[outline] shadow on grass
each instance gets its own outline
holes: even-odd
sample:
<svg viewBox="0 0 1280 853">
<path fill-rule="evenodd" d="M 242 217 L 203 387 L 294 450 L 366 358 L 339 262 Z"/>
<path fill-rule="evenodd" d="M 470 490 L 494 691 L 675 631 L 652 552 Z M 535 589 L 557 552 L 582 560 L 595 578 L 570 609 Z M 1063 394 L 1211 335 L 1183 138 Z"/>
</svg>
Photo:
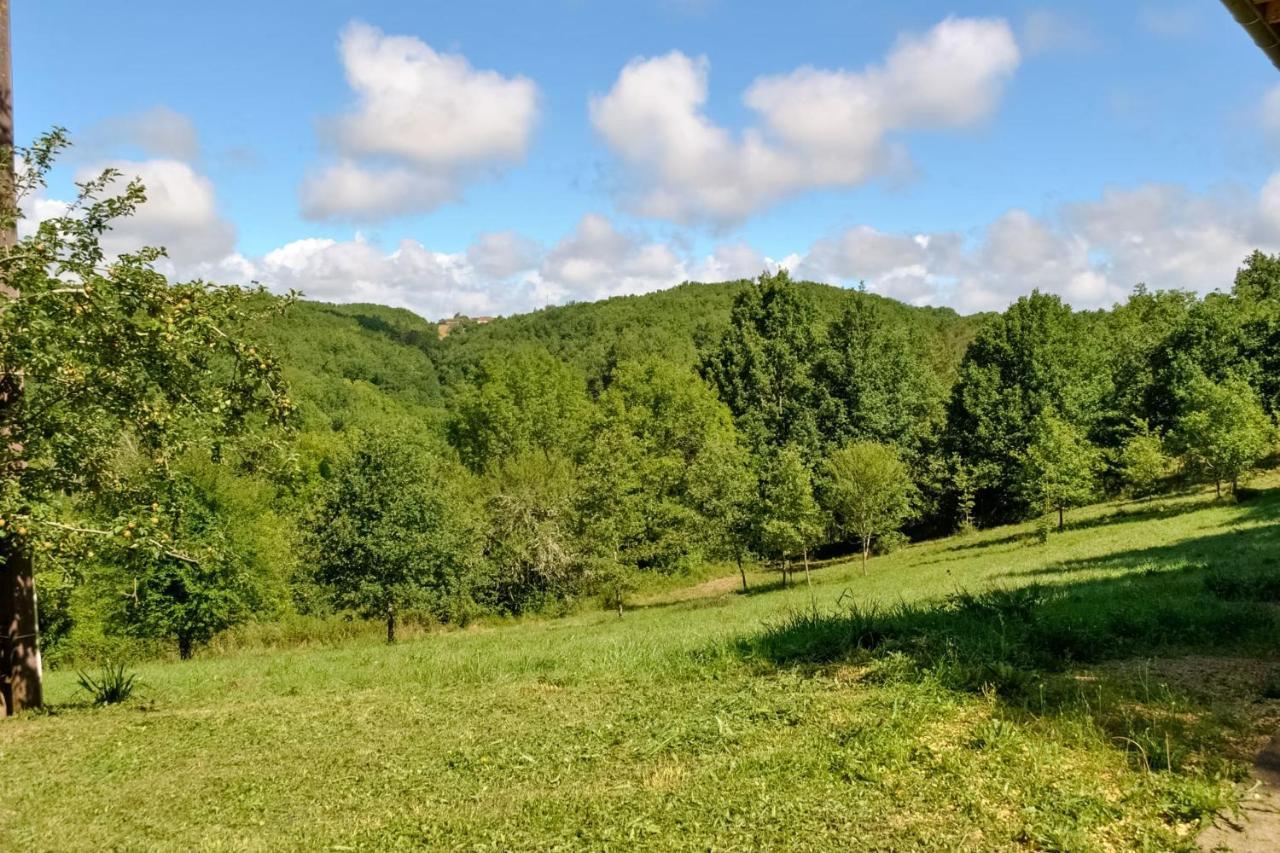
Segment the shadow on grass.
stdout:
<svg viewBox="0 0 1280 853">
<path fill-rule="evenodd" d="M 1181 497 L 1174 494 L 1163 499 L 1148 499 L 1138 503 L 1136 507 L 1132 504 L 1126 505 L 1134 508 L 1119 508 L 1106 514 L 1074 521 L 1068 513 L 1067 530 L 1086 530 L 1102 528 L 1114 525 L 1135 522 L 1163 520 L 1206 508 L 1213 505 L 1211 497 L 1195 501 L 1183 501 L 1176 503 L 1166 503 L 1167 499 Z"/>
<path fill-rule="evenodd" d="M 1211 497 L 1195 502 L 1167 503 L 1172 499 L 1190 496 L 1192 492 L 1164 496 L 1158 499 L 1148 498 L 1125 505 L 1135 508 L 1127 509 L 1123 506 L 1107 514 L 1075 521 L 1068 515 L 1066 526 L 1067 530 L 1091 530 L 1126 523 L 1167 519 L 1205 508 L 1214 504 Z M 974 551 L 982 551 L 1006 545 L 1029 545 L 1036 541 L 1036 533 L 1031 530 L 1021 530 L 993 539 L 980 539 L 954 544 L 944 549 L 943 554 L 965 554 Z M 944 556 L 922 563 L 927 565 L 962 559 L 956 556 Z"/>
<path fill-rule="evenodd" d="M 1040 719 L 1065 714 L 1083 716 L 1116 743 L 1132 744 L 1142 763 L 1161 753 L 1160 765 L 1173 772 L 1186 765 L 1202 775 L 1210 765 L 1228 773 L 1224 755 L 1242 732 L 1239 721 L 1229 722 L 1216 696 L 1179 697 L 1184 715 L 1154 708 L 1146 679 L 1123 667 L 1106 667 L 1111 700 L 1082 691 L 1078 668 L 1131 659 L 1193 655 L 1276 659 L 1280 643 L 1280 524 L 1272 523 L 1213 534 L 1161 547 L 1126 550 L 1095 559 L 1066 562 L 1054 569 L 1059 574 L 1089 570 L 1129 570 L 1114 577 L 1059 583 L 1001 587 L 957 594 L 943 600 L 878 608 L 849 603 L 829 613 L 797 612 L 736 644 L 740 656 L 769 667 L 819 666 L 849 661 L 864 665 L 871 674 L 934 678 L 948 688 L 995 694 L 1004 713 Z M 1270 490 L 1245 507 L 1240 521 L 1273 522 L 1280 518 L 1280 490 Z M 1165 517 L 1163 509 L 1143 517 Z"/>
</svg>

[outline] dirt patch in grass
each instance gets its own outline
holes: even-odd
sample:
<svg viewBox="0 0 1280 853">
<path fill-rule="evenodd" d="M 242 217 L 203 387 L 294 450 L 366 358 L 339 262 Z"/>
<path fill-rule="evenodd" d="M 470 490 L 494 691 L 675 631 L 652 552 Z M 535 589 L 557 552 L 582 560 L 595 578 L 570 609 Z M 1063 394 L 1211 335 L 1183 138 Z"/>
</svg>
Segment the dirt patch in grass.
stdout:
<svg viewBox="0 0 1280 853">
<path fill-rule="evenodd" d="M 1268 853 L 1280 849 L 1280 699 L 1267 697 L 1280 669 L 1276 661 L 1232 657 L 1191 656 L 1183 658 L 1120 662 L 1104 668 L 1116 674 L 1152 678 L 1184 693 L 1233 708 L 1247 719 L 1239 738 L 1229 742 L 1230 758 L 1251 762 L 1250 778 L 1240 784 L 1240 803 L 1238 809 L 1222 813 L 1196 840 L 1203 851 L 1238 851 L 1242 853 Z"/>
</svg>

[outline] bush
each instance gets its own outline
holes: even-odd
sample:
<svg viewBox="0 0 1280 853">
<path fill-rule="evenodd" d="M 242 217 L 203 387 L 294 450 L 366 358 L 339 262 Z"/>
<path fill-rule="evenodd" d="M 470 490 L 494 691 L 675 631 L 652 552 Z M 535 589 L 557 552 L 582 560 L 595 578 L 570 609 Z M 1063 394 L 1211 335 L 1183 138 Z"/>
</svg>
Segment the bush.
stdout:
<svg viewBox="0 0 1280 853">
<path fill-rule="evenodd" d="M 1161 436 L 1148 428 L 1145 424 L 1141 424 L 1139 431 L 1129 438 L 1116 453 L 1117 474 L 1126 492 L 1136 497 L 1150 496 L 1164 490 L 1173 469 L 1172 461 L 1165 451 Z"/>
</svg>

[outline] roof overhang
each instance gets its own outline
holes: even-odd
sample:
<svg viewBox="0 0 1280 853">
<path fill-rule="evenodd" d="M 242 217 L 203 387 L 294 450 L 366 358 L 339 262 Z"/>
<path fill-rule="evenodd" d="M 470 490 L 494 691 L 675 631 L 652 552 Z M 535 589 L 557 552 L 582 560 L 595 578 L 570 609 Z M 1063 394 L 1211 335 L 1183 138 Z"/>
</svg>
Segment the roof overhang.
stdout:
<svg viewBox="0 0 1280 853">
<path fill-rule="evenodd" d="M 1277 68 L 1280 68 L 1280 0 L 1267 0 L 1267 2 L 1255 2 L 1255 0 L 1221 0 Z"/>
</svg>

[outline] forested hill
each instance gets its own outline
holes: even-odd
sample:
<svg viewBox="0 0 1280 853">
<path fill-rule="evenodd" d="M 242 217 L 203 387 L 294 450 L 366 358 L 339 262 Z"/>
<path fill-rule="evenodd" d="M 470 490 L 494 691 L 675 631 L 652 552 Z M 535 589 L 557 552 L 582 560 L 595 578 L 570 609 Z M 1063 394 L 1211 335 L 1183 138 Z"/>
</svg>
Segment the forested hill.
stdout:
<svg viewBox="0 0 1280 853">
<path fill-rule="evenodd" d="M 270 317 L 258 334 L 280 360 L 290 389 L 298 402 L 304 427 L 336 431 L 393 420 L 419 418 L 441 402 L 442 394 L 431 352 L 438 336 L 436 325 L 407 310 L 367 304 L 334 305 L 300 300 L 280 315 Z"/>
<path fill-rule="evenodd" d="M 734 298 L 751 284 L 746 280 L 708 284 L 686 283 L 667 290 L 640 295 L 615 297 L 592 303 L 575 303 L 495 320 L 485 325 L 464 325 L 445 339 L 440 361 L 443 376 L 473 364 L 484 352 L 500 347 L 532 343 L 546 348 L 551 354 L 580 368 L 592 379 L 614 365 L 637 357 L 657 356 L 684 364 L 694 364 L 698 352 L 715 343 L 728 325 Z M 948 308 L 918 308 L 871 294 L 869 298 L 880 305 L 891 323 L 903 327 L 940 374 L 952 376 L 982 317 L 962 317 Z M 794 286 L 810 301 L 817 333 L 844 312 L 858 295 L 855 290 L 808 282 L 797 282 Z"/>
<path fill-rule="evenodd" d="M 358 418 L 356 403 L 370 403 L 369 396 L 378 391 L 390 398 L 377 406 L 414 409 L 442 402 L 442 383 L 457 382 L 488 353 L 533 345 L 580 370 L 593 381 L 621 362 L 653 355 L 685 365 L 694 364 L 698 353 L 716 342 L 728 325 L 733 299 L 750 285 L 748 281 L 707 284 L 689 283 L 659 292 L 551 307 L 525 314 L 497 318 L 485 325 L 460 323 L 442 341 L 436 325 L 406 310 L 366 304 L 333 305 L 302 300 L 263 332 L 268 342 L 283 360 L 292 387 L 304 406 L 304 414 L 347 412 Z M 948 308 L 916 307 L 868 294 L 893 325 L 901 327 L 941 378 L 950 380 L 984 316 L 962 316 Z M 795 285 L 812 302 L 815 331 L 819 333 L 855 301 L 857 291 L 804 281 Z"/>
</svg>

